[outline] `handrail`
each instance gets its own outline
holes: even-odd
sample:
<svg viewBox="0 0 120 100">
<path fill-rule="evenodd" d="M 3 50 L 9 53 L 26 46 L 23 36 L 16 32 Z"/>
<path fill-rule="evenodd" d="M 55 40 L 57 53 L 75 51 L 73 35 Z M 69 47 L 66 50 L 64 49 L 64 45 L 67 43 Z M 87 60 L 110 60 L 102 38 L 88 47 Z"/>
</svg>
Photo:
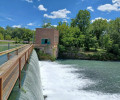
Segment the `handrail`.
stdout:
<svg viewBox="0 0 120 100">
<path fill-rule="evenodd" d="M 22 45 L 22 46 L 11 49 L 0 52 L 0 56 L 5 55 L 3 54 L 7 54 L 14 51 L 22 48 L 28 45 L 29 44 L 25 45 Z"/>
<path fill-rule="evenodd" d="M 33 49 L 33 45 L 28 45 L 25 49 L 21 51 L 18 55 L 13 57 L 13 58 L 9 60 L 0 67 L 0 100 L 7 100 L 17 80 L 18 78 L 19 80 L 19 89 L 21 86 L 21 72 L 23 68 L 27 62 L 27 60 L 28 60 Z M 19 48 L 10 50 L 11 51 L 17 50 Z M 6 51 L 5 55 L 7 53 Z M 24 47 L 23 45 L 22 47 Z"/>
</svg>

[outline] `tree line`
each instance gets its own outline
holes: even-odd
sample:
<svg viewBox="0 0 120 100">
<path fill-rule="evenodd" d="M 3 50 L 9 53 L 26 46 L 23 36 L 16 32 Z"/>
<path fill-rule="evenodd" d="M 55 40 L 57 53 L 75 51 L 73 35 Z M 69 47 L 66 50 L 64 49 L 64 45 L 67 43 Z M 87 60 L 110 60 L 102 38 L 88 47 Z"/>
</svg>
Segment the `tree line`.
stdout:
<svg viewBox="0 0 120 100">
<path fill-rule="evenodd" d="M 35 31 L 29 29 L 23 28 L 15 28 L 8 26 L 5 27 L 7 28 L 0 27 L 0 40 L 13 40 L 17 43 L 21 43 L 19 42 L 23 41 L 21 42 L 26 41 L 29 43 L 33 38 L 33 33 L 34 35 Z"/>
</svg>

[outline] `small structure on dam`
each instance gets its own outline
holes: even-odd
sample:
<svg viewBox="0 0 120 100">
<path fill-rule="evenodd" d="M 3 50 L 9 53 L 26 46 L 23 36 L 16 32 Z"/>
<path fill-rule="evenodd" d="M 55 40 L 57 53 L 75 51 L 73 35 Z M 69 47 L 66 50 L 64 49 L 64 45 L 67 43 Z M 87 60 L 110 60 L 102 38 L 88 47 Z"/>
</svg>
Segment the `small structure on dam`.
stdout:
<svg viewBox="0 0 120 100">
<path fill-rule="evenodd" d="M 38 48 L 45 53 L 49 54 L 55 57 L 59 56 L 58 55 L 58 50 L 59 36 L 59 31 L 55 29 L 45 28 L 36 28 L 35 44 L 35 48 Z"/>
</svg>

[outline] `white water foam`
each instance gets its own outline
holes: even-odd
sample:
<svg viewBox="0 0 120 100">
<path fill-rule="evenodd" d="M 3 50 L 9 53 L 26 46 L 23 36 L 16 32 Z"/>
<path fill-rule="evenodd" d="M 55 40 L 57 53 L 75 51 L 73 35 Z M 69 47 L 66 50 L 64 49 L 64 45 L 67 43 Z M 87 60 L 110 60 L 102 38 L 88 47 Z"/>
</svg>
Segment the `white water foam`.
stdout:
<svg viewBox="0 0 120 100">
<path fill-rule="evenodd" d="M 40 70 L 41 72 L 42 84 L 44 91 L 43 89 L 43 94 L 48 96 L 46 100 L 108 100 L 106 99 L 113 100 L 120 100 L 120 95 L 118 94 L 107 94 L 91 91 L 91 92 L 86 90 L 86 91 L 81 89 L 90 85 L 97 84 L 97 83 L 92 81 L 89 79 L 82 78 L 83 75 L 81 74 L 81 78 L 79 77 L 78 79 L 78 75 L 80 75 L 80 74 L 75 73 L 71 73 L 71 71 L 75 71 L 78 69 L 73 68 L 69 65 L 65 65 L 59 64 L 55 62 L 44 61 L 40 61 L 39 64 L 41 68 Z"/>
</svg>

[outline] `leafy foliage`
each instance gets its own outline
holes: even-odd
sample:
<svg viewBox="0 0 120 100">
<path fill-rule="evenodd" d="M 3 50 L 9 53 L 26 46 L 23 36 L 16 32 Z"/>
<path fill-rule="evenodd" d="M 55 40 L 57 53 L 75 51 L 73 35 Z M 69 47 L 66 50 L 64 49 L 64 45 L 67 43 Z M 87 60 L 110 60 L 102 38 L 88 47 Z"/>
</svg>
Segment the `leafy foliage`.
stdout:
<svg viewBox="0 0 120 100">
<path fill-rule="evenodd" d="M 32 30 L 24 28 L 15 28 L 8 26 L 7 25 L 5 29 L 1 27 L 0 28 L 0 40 L 12 40 L 10 39 L 17 41 L 15 42 L 26 41 L 30 42 L 32 40 L 33 36 L 34 33 L 36 33 Z"/>
<path fill-rule="evenodd" d="M 43 52 L 44 51 L 40 51 L 40 50 L 36 48 L 35 50 L 36 50 L 39 60 L 48 60 L 55 61 L 55 57 L 52 56 Z"/>
<path fill-rule="evenodd" d="M 98 19 L 96 20 L 92 23 L 90 23 L 90 15 L 89 11 L 85 10 L 80 10 L 74 19 L 71 20 L 71 25 L 70 25 L 67 23 L 63 22 L 59 22 L 57 28 L 58 29 L 60 34 L 59 45 L 59 50 L 60 54 L 64 52 L 72 52 L 76 50 L 77 53 L 78 51 L 79 53 L 80 49 L 84 49 L 86 51 L 90 51 L 94 49 L 96 51 L 98 51 L 99 49 L 103 49 L 101 50 L 106 51 L 106 55 L 107 57 L 105 59 L 108 57 L 115 57 L 111 55 L 120 55 L 120 18 L 116 18 L 115 20 L 110 20 L 112 21 L 107 22 L 107 20 L 102 19 Z M 107 56 L 107 54 L 110 55 L 108 56 Z M 98 55 L 99 56 L 103 54 Z M 100 56 L 102 57 L 104 56 Z M 101 59 L 103 58 L 99 58 Z"/>
</svg>

